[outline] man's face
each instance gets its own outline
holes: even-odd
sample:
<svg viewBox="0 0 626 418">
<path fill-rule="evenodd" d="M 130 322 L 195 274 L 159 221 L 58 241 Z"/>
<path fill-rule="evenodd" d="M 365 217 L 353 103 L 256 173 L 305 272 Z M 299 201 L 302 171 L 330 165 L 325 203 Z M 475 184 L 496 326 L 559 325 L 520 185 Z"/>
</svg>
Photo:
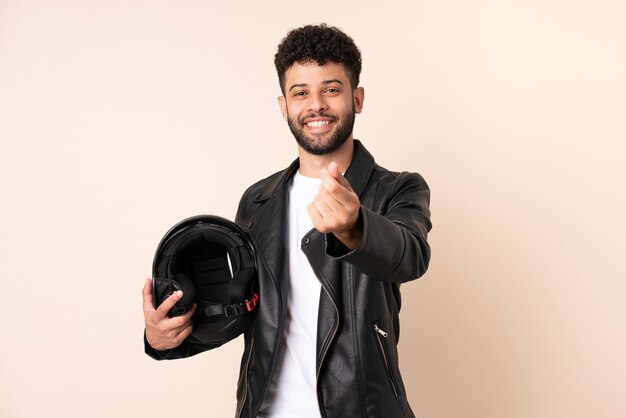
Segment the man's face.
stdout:
<svg viewBox="0 0 626 418">
<path fill-rule="evenodd" d="M 285 76 L 285 96 L 280 96 L 279 101 L 283 115 L 299 145 L 306 151 L 315 155 L 322 155 L 330 153 L 336 150 L 351 137 L 356 113 L 361 113 L 364 93 L 362 88 L 352 89 L 345 67 L 341 64 L 328 62 L 321 66 L 314 62 L 308 62 L 304 64 L 295 63 L 287 70 Z"/>
</svg>

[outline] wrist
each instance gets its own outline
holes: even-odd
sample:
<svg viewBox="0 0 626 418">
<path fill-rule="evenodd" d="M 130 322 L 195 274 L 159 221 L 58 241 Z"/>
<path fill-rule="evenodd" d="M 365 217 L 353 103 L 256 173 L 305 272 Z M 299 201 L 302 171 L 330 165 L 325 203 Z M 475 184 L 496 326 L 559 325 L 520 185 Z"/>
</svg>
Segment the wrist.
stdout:
<svg viewBox="0 0 626 418">
<path fill-rule="evenodd" d="M 363 236 L 363 231 L 360 210 L 353 227 L 340 232 L 334 233 L 335 237 L 349 250 L 352 251 L 357 248 Z"/>
</svg>

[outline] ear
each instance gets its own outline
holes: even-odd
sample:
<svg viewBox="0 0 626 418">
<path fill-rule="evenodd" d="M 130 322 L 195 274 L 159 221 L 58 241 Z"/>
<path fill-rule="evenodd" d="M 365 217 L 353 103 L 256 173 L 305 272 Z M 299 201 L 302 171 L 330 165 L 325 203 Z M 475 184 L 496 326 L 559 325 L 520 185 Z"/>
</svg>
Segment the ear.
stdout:
<svg viewBox="0 0 626 418">
<path fill-rule="evenodd" d="M 363 109 L 364 95 L 364 88 L 362 87 L 357 87 L 354 91 L 353 96 L 355 113 L 357 114 L 361 113 L 362 109 Z"/>
<path fill-rule="evenodd" d="M 281 112 L 285 121 L 289 120 L 288 119 L 288 115 L 286 99 L 284 96 L 278 96 L 278 103 L 281 110 Z"/>
</svg>

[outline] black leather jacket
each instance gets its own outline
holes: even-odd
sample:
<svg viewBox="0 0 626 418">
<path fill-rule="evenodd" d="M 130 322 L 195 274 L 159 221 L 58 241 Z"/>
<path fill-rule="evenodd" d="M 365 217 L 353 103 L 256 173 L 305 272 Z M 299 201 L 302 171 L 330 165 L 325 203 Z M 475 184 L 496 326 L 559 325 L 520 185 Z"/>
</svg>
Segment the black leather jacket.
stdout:
<svg viewBox="0 0 626 418">
<path fill-rule="evenodd" d="M 356 139 L 353 160 L 345 175 L 361 202 L 361 217 L 364 234 L 357 249 L 349 252 L 332 234 L 324 235 L 313 229 L 302 238 L 302 248 L 322 285 L 318 318 L 317 345 L 317 395 L 322 416 L 328 418 L 382 418 L 413 417 L 398 367 L 397 341 L 399 336 L 400 284 L 418 278 L 426 271 L 430 257 L 430 249 L 425 238 L 431 227 L 429 205 L 430 192 L 426 183 L 419 174 L 391 172 L 377 165 L 371 155 Z M 237 418 L 255 418 L 268 387 L 281 345 L 287 295 L 283 289 L 288 271 L 286 246 L 288 195 L 291 179 L 298 167 L 298 159 L 287 168 L 255 184 L 243 194 L 235 221 L 249 232 L 257 253 L 260 302 L 255 319 L 245 335 L 245 344 L 237 390 Z M 176 349 L 160 354 L 146 346 L 147 353 L 156 358 L 178 358 L 196 354 L 198 350 L 185 343 Z"/>
</svg>

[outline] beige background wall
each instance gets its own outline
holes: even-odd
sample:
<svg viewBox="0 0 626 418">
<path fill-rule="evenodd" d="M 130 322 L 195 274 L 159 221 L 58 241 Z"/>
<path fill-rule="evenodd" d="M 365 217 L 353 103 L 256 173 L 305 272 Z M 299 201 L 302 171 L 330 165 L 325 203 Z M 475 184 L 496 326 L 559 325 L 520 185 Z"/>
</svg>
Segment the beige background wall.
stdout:
<svg viewBox="0 0 626 418">
<path fill-rule="evenodd" d="M 287 165 L 296 154 L 293 140 L 280 115 L 275 99 L 279 92 L 272 61 L 276 45 L 290 27 L 326 21 L 353 35 L 364 55 L 365 110 L 357 119 L 356 132 L 384 167 L 421 172 L 432 187 L 432 267 L 424 278 L 403 287 L 401 364 L 412 404 L 420 418 L 616 418 L 626 416 L 626 264 L 626 192 L 626 96 L 625 5 L 622 1 L 505 0 L 257 2 L 249 1 L 0 1 L 0 416 L 9 418 L 120 417 L 232 417 L 241 340 L 190 360 L 157 363 L 142 354 L 141 290 L 158 240 L 173 223 L 192 214 L 209 213 L 233 218 L 240 195 L 248 184 Z"/>
</svg>

